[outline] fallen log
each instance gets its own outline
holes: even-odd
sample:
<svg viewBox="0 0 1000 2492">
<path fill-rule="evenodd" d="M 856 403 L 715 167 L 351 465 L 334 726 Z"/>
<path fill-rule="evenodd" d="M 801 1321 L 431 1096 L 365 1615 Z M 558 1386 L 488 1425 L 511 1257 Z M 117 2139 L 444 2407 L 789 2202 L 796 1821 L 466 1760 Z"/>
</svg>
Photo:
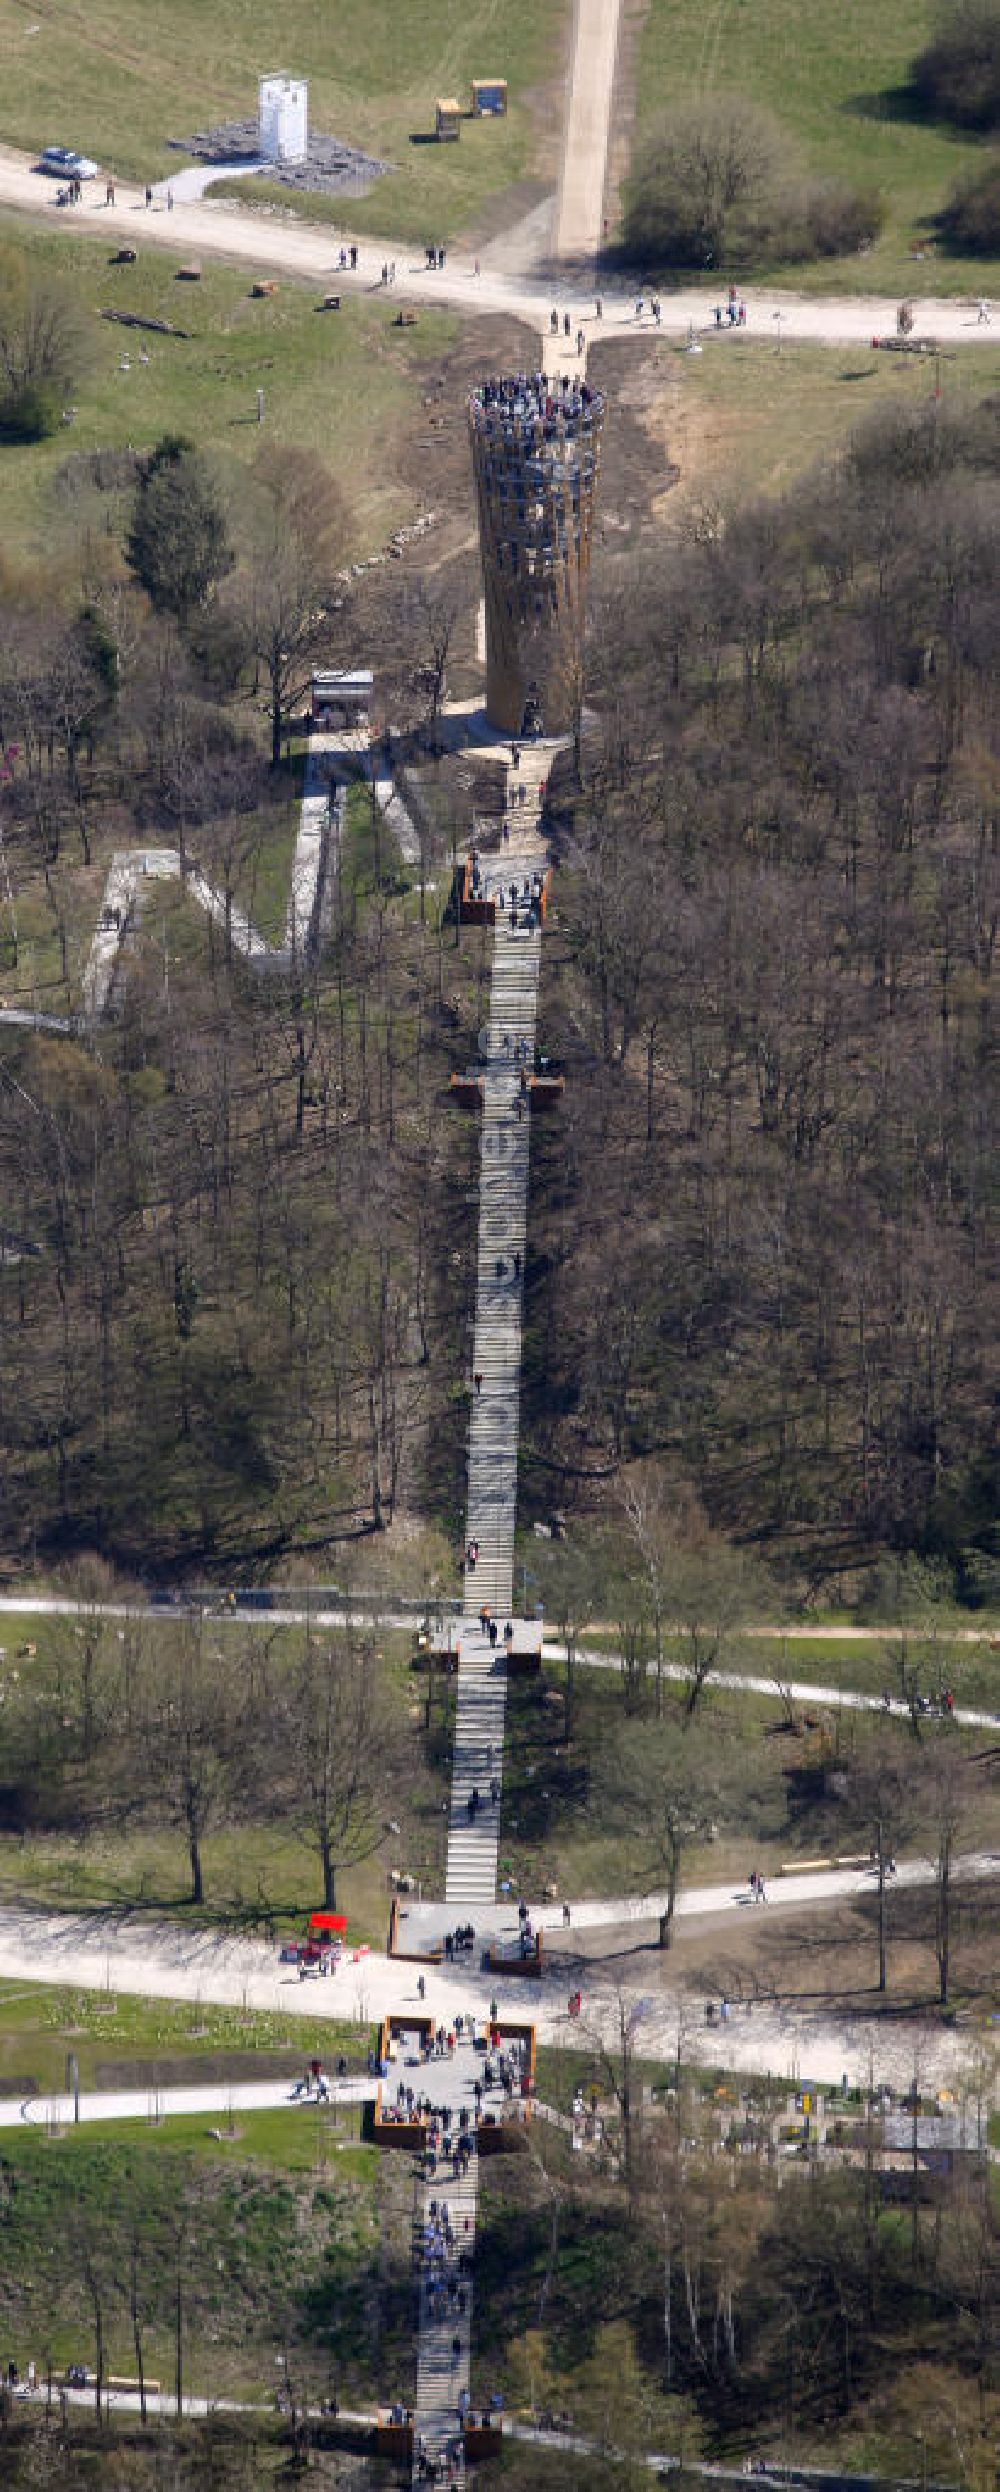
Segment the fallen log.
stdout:
<svg viewBox="0 0 1000 2492">
<path fill-rule="evenodd" d="M 164 320 L 112 307 L 102 307 L 100 316 L 106 320 L 137 329 L 187 340 L 192 334 Z"/>
</svg>

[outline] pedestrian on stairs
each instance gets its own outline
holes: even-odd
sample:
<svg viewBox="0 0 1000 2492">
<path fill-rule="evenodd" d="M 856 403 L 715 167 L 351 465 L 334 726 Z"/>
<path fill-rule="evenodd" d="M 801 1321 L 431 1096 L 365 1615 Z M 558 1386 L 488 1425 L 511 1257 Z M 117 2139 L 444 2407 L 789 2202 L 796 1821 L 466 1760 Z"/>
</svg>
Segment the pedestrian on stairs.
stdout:
<svg viewBox="0 0 1000 2492">
<path fill-rule="evenodd" d="M 483 1375 L 481 1371 L 476 1371 L 473 1378 L 475 1392 L 477 1396 L 481 1395 L 483 1384 Z"/>
</svg>

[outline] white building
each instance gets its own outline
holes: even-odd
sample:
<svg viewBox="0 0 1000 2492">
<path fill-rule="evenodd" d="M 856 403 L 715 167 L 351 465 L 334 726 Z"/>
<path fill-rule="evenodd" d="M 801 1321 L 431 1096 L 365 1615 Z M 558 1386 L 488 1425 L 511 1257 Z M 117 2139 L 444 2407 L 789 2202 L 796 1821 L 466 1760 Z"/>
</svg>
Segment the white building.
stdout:
<svg viewBox="0 0 1000 2492">
<path fill-rule="evenodd" d="M 281 74 L 263 78 L 259 82 L 258 134 L 260 154 L 269 161 L 282 164 L 302 162 L 307 155 L 308 135 L 308 90 L 306 81 Z"/>
</svg>

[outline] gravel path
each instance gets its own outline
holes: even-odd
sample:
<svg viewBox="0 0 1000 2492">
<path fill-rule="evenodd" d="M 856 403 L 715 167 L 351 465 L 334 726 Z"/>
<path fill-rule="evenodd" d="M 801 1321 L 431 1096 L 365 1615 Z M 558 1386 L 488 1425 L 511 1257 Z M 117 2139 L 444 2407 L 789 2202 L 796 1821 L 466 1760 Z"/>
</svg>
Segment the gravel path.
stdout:
<svg viewBox="0 0 1000 2492">
<path fill-rule="evenodd" d="M 487 1974 L 457 1966 L 425 1967 L 425 2005 L 418 2000 L 418 1966 L 374 1953 L 344 1960 L 334 1978 L 300 1981 L 294 1969 L 279 1963 L 276 1947 L 207 1930 L 115 1919 L 111 1914 L 59 1914 L 0 1907 L 0 1978 L 207 2004 L 233 2005 L 303 2021 L 313 2049 L 327 2019 L 370 2023 L 387 2013 L 422 2012 L 449 2023 L 458 2009 L 485 2017 L 496 1985 Z M 817 2082 L 866 2081 L 870 2062 L 879 2081 L 906 2082 L 918 2060 L 924 2083 L 954 2081 L 982 2047 L 983 2035 L 899 2016 L 865 2016 L 772 2003 L 734 2014 L 724 2033 L 704 2023 L 702 2002 L 688 1992 L 655 1989 L 664 1966 L 630 1898 L 625 1933 L 630 1952 L 587 1967 L 583 2024 L 569 2020 L 566 1998 L 578 1976 L 572 1959 L 549 1957 L 542 1982 L 504 1978 L 505 2012 L 534 2020 L 541 2040 L 567 2048 L 600 2034 L 611 2047 L 619 2029 L 620 1999 L 644 2000 L 643 2053 L 673 2055 L 681 2032 L 685 2059 L 794 2076 L 805 2067 Z M 745 1910 L 746 1891 L 700 1889 L 702 1900 L 722 1896 L 722 1910 Z M 858 1891 L 856 1874 L 844 1891 Z"/>
<path fill-rule="evenodd" d="M 176 201 L 172 215 L 158 202 L 147 212 L 142 191 L 119 182 L 114 208 L 105 206 L 97 183 L 87 186 L 81 206 L 60 211 L 54 207 L 54 186 L 33 170 L 33 160 L 6 147 L 0 150 L 0 205 L 36 214 L 46 225 L 61 218 L 72 230 L 173 252 L 179 261 L 205 254 L 327 286 L 334 279 L 345 292 L 380 293 L 380 268 L 387 256 L 397 259 L 397 300 L 443 304 L 463 312 L 521 318 L 540 334 L 553 303 L 552 280 L 534 282 L 493 262 L 489 244 L 479 251 L 479 273 L 471 256 L 449 249 L 445 270 L 431 273 L 413 247 L 385 238 L 360 238 L 357 274 L 339 269 L 339 248 L 351 235 L 313 226 L 291 213 L 285 217 L 206 198 Z M 827 299 L 749 289 L 746 330 L 720 331 L 716 342 L 721 353 L 741 334 L 830 346 L 870 346 L 873 335 L 894 331 L 894 306 L 883 297 L 868 295 Z M 977 296 L 916 302 L 916 334 L 950 346 L 992 345 L 995 332 L 978 321 Z M 690 328 L 714 333 L 711 301 L 702 290 L 687 289 L 662 298 L 662 334 L 685 338 Z M 609 284 L 603 292 L 602 335 L 648 337 L 654 321 L 648 311 L 637 323 L 631 290 Z M 560 309 L 570 310 L 572 326 L 594 326 L 594 297 L 569 283 L 560 293 Z"/>
</svg>

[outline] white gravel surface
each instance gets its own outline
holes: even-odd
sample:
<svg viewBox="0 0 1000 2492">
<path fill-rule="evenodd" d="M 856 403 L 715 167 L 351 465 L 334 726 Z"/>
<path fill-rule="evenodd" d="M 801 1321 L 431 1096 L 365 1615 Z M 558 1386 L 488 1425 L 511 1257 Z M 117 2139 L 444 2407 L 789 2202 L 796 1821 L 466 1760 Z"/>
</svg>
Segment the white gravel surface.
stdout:
<svg viewBox="0 0 1000 2492">
<path fill-rule="evenodd" d="M 61 218 L 70 230 L 96 233 L 110 241 L 171 250 L 179 261 L 206 254 L 327 285 L 334 280 L 346 292 L 380 292 L 379 272 L 386 257 L 397 259 L 397 300 L 442 303 L 466 312 L 504 314 L 524 320 L 538 334 L 547 322 L 553 296 L 551 279 L 534 283 L 493 263 L 489 244 L 481 248 L 479 276 L 471 256 L 449 249 L 444 272 L 430 272 L 413 248 L 385 237 L 359 239 L 359 268 L 353 277 L 338 266 L 340 242 L 350 240 L 350 230 L 315 227 L 293 214 L 273 214 L 209 198 L 178 201 L 171 215 L 160 200 L 147 212 L 142 190 L 118 183 L 115 207 L 104 206 L 99 185 L 91 185 L 79 207 L 55 209 L 53 186 L 34 171 L 31 159 L 6 147 L 0 151 L 0 205 L 31 212 L 48 224 Z M 719 352 L 730 350 L 741 335 L 761 336 L 780 341 L 869 347 L 873 336 L 894 332 L 895 304 L 874 294 L 821 298 L 747 289 L 747 329 L 714 333 L 711 298 L 701 290 L 687 289 L 662 297 L 662 329 L 665 336 L 686 336 L 690 327 L 710 332 Z M 916 301 L 916 335 L 950 345 L 992 345 L 995 331 L 978 320 L 978 295 L 962 299 Z M 653 324 L 649 313 L 637 324 L 631 290 L 606 285 L 601 335 L 648 336 Z M 568 284 L 559 302 L 590 335 L 593 329 L 594 298 Z"/>
</svg>

